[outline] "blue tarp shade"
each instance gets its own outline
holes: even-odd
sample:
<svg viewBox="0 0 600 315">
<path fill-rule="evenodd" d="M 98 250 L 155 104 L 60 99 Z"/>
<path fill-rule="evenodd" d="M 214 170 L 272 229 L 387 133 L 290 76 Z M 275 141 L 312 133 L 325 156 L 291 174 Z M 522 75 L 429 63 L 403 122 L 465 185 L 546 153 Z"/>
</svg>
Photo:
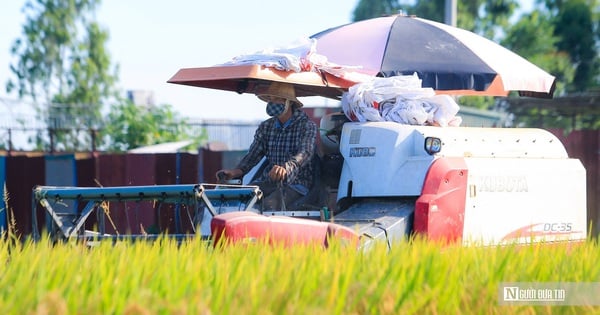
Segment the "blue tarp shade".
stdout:
<svg viewBox="0 0 600 315">
<path fill-rule="evenodd" d="M 4 199 L 5 193 L 6 167 L 6 157 L 0 155 L 0 191 L 1 195 L 0 200 L 0 231 L 2 232 L 7 231 L 7 211 L 5 201 Z"/>
</svg>

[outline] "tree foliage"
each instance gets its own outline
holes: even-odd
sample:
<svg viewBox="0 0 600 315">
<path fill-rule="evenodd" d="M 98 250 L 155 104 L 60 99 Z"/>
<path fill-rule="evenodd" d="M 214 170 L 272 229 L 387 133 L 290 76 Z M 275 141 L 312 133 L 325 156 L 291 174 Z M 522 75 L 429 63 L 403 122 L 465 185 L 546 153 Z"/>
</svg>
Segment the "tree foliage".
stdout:
<svg viewBox="0 0 600 315">
<path fill-rule="evenodd" d="M 358 2 L 358 3 L 353 13 L 353 21 L 359 21 L 367 19 L 395 13 L 399 8 L 396 0 L 362 0 Z"/>
<path fill-rule="evenodd" d="M 569 91 L 579 92 L 588 90 L 592 86 L 597 85 L 597 77 L 600 73 L 600 67 L 598 55 L 598 18 L 594 22 L 592 9 L 598 4 L 596 1 L 576 0 L 568 0 L 556 5 L 556 11 L 550 5 L 550 9 L 557 12 L 553 19 L 554 25 L 554 33 L 558 39 L 556 46 L 560 51 L 567 52 L 575 69 L 574 77 L 567 86 Z"/>
<path fill-rule="evenodd" d="M 194 134 L 188 123 L 172 110 L 171 105 L 151 106 L 140 106 L 128 101 L 111 106 L 110 112 L 107 117 L 105 128 L 101 131 L 101 137 L 105 139 L 107 151 L 121 152 L 138 147 L 173 141 L 190 140 L 192 141 L 191 147 L 196 148 L 207 140 L 207 134 L 203 131 L 198 134 Z"/>
<path fill-rule="evenodd" d="M 542 12 L 538 11 L 534 11 L 529 14 L 524 15 L 513 25 L 506 30 L 506 35 L 501 44 L 522 56 L 555 76 L 557 84 L 555 94 L 560 95 L 564 93 L 566 89 L 566 82 L 571 82 L 573 79 L 574 69 L 570 63 L 568 54 L 557 49 L 556 46 L 559 39 L 554 34 L 554 25 L 550 17 Z"/>
<path fill-rule="evenodd" d="M 23 28 L 23 36 L 14 41 L 11 51 L 16 60 L 9 66 L 16 79 L 6 82 L 7 92 L 16 91 L 20 98 L 31 99 L 39 116 L 47 125 L 48 133 L 40 132 L 29 140 L 39 149 L 66 151 L 89 150 L 93 147 L 105 148 L 112 151 L 124 151 L 135 147 L 185 139 L 193 139 L 197 145 L 206 137 L 203 133 L 196 135 L 191 134 L 189 125 L 176 114 L 169 105 L 142 107 L 117 97 L 118 67 L 113 65 L 109 53 L 106 48 L 109 34 L 95 19 L 95 11 L 100 4 L 100 0 L 27 0 L 23 8 L 26 18 Z M 102 109 L 111 106 L 109 115 L 104 119 Z"/>
<path fill-rule="evenodd" d="M 22 37 L 15 40 L 10 51 L 17 60 L 9 66 L 16 79 L 7 81 L 6 87 L 8 94 L 15 89 L 20 98 L 28 98 L 32 100 L 40 119 L 44 120 L 48 127 L 55 130 L 51 137 L 38 137 L 35 141 L 38 149 L 47 148 L 50 142 L 58 143 L 57 148 L 61 150 L 89 149 L 91 138 L 80 133 L 76 129 L 98 128 L 102 120 L 101 111 L 102 106 L 115 95 L 114 86 L 117 80 L 117 69 L 111 65 L 110 57 L 105 48 L 109 33 L 95 21 L 94 14 L 100 0 L 28 0 L 22 9 L 26 16 Z M 57 107 L 49 104 L 63 104 Z"/>
</svg>

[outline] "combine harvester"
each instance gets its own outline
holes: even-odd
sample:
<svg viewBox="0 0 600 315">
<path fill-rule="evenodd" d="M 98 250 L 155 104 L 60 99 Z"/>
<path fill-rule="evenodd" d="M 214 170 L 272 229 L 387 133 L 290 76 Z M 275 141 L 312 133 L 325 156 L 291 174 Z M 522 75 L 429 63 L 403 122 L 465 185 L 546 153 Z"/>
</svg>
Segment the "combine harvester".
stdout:
<svg viewBox="0 0 600 315">
<path fill-rule="evenodd" d="M 152 201 L 151 210 L 172 209 L 186 215 L 174 215 L 177 228 L 185 220 L 191 228 L 186 232 L 179 228 L 170 231 L 170 235 L 179 238 L 201 235 L 219 242 L 223 237 L 229 242 L 253 242 L 263 240 L 288 244 L 309 243 L 326 244 L 332 236 L 367 247 L 374 241 L 382 241 L 391 244 L 414 233 L 435 241 L 471 243 L 486 245 L 543 241 L 581 241 L 587 238 L 585 169 L 578 159 L 569 158 L 561 142 L 553 135 L 541 129 L 412 126 L 389 122 L 348 122 L 342 112 L 324 117 L 320 127 L 331 131 L 322 134 L 321 142 L 325 153 L 321 158 L 322 172 L 309 195 L 317 197 L 311 202 L 289 207 L 284 211 L 261 212 L 255 205 L 260 202 L 261 193 L 256 186 L 211 184 L 96 188 L 36 186 L 33 193 L 34 213 L 38 204 L 46 210 L 50 224 L 47 229 L 58 239 L 80 238 L 87 240 L 106 238 L 157 238 L 148 228 L 156 222 L 136 223 L 147 226 L 137 229 L 131 226 L 120 232 L 106 223 L 107 203 L 128 202 L 129 220 L 135 221 L 142 202 Z M 92 231 L 86 222 L 91 216 L 97 218 Z M 327 196 L 336 193 L 335 204 L 327 203 Z M 251 176 L 246 176 L 244 183 L 251 181 Z M 34 232 L 38 224 L 34 219 Z"/>
<path fill-rule="evenodd" d="M 335 235 L 352 241 L 360 238 L 362 246 L 368 246 L 370 241 L 383 241 L 391 244 L 414 233 L 436 241 L 487 245 L 544 241 L 583 241 L 587 236 L 585 170 L 579 160 L 569 158 L 561 142 L 553 135 L 542 129 L 411 126 L 390 122 L 344 122 L 340 134 L 332 137 L 339 139 L 339 148 L 330 146 L 322 161 L 340 161 L 341 171 L 335 187 L 319 186 L 326 191 L 337 191 L 336 206 L 330 221 L 336 224 L 310 223 L 306 220 L 259 216 L 253 213 L 238 212 L 215 216 L 212 223 L 213 236 L 218 238 L 222 235 L 232 241 L 246 241 L 256 238 L 272 237 L 286 242 L 322 240 L 324 235 Z M 307 209 L 272 211 L 264 215 L 323 218 L 327 215 Z M 321 126 L 331 126 L 344 119 L 343 114 L 326 116 Z M 322 143 L 331 143 L 332 134 L 322 138 Z M 321 178 L 322 182 L 332 182 L 331 178 Z"/>
<path fill-rule="evenodd" d="M 330 238 L 337 238 L 366 247 L 376 241 L 391 243 L 415 233 L 436 241 L 488 245 L 545 241 L 581 241 L 587 238 L 586 175 L 581 161 L 569 157 L 562 143 L 552 134 L 542 129 L 451 127 L 400 124 L 388 121 L 347 121 L 345 113 L 326 115 L 322 120 L 320 175 L 304 203 L 289 205 L 279 211 L 261 212 L 255 205 L 260 203 L 261 193 L 248 176 L 238 186 L 192 185 L 99 188 L 39 187 L 34 188 L 33 212 L 41 205 L 48 215 L 48 231 L 59 238 L 118 238 L 125 234 L 146 239 L 167 231 L 179 237 L 201 235 L 218 242 L 252 242 L 263 240 L 288 244 L 311 243 L 327 245 Z M 417 76 L 424 81 L 417 86 L 433 90 L 437 94 L 504 96 L 513 91 L 525 96 L 552 97 L 556 78 L 526 60 L 493 42 L 467 31 L 410 16 L 398 15 L 367 20 L 329 29 L 311 36 L 307 41 L 311 46 L 282 50 L 265 63 L 231 63 L 209 67 L 180 69 L 168 83 L 259 95 L 274 81 L 293 84 L 296 97 L 321 96 L 339 100 L 357 84 L 379 77 Z M 109 203 L 125 202 L 126 221 L 134 221 L 141 208 L 157 213 L 154 222 L 139 222 L 122 226 L 107 223 Z M 304 51 L 290 60 L 301 60 L 296 69 L 279 69 L 282 53 Z M 162 223 L 164 203 L 172 214 L 166 219 L 171 225 Z M 234 60 L 255 60 L 264 53 Z M 409 42 L 412 49 L 403 49 Z"/>
</svg>

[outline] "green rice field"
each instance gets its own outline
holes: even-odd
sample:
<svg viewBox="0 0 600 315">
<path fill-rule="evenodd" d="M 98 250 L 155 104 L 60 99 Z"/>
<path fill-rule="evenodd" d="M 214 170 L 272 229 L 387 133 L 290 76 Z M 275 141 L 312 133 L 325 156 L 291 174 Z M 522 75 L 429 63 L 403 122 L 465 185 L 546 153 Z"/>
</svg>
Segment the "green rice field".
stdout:
<svg viewBox="0 0 600 315">
<path fill-rule="evenodd" d="M 327 249 L 307 246 L 288 248 L 257 244 L 239 245 L 215 249 L 199 238 L 179 243 L 165 238 L 155 242 L 105 242 L 93 247 L 78 243 L 53 244 L 45 237 L 37 242 L 16 240 L 9 237 L 0 242 L 0 257 L 4 264 L 0 271 L 0 314 L 600 314 L 600 306 L 499 305 L 498 286 L 503 282 L 600 282 L 600 249 L 596 241 L 572 245 L 541 244 L 498 247 L 468 247 L 436 244 L 421 240 L 403 241 L 390 248 L 381 243 L 368 251 L 360 251 L 347 246 L 333 246 Z"/>
</svg>

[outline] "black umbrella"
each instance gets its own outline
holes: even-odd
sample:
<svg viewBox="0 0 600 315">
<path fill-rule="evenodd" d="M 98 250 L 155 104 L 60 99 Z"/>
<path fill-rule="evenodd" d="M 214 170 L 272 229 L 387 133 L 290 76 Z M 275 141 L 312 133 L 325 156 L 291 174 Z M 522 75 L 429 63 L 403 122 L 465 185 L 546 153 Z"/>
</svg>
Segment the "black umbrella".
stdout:
<svg viewBox="0 0 600 315">
<path fill-rule="evenodd" d="M 532 63 L 496 43 L 469 31 L 424 19 L 402 15 L 396 15 L 371 19 L 348 24 L 325 30 L 310 37 L 316 40 L 316 53 L 327 57 L 328 61 L 336 64 L 350 66 L 360 66 L 361 72 L 375 76 L 387 77 L 417 73 L 424 87 L 430 87 L 439 92 L 453 92 L 461 94 L 505 95 L 510 91 L 518 91 L 523 95 L 552 97 L 555 78 Z"/>
</svg>

